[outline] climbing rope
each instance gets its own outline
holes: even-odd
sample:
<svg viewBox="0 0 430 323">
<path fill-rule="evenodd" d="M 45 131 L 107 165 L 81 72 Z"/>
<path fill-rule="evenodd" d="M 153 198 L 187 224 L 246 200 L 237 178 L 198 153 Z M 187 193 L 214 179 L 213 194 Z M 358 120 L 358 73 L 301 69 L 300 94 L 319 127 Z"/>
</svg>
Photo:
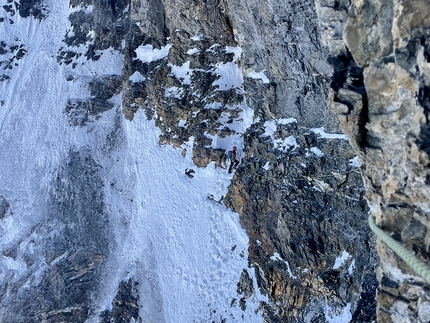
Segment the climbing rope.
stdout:
<svg viewBox="0 0 430 323">
<path fill-rule="evenodd" d="M 373 232 L 384 242 L 402 259 L 406 262 L 407 265 L 413 269 L 413 271 L 425 279 L 428 284 L 430 284 L 430 267 L 425 263 L 419 259 L 411 252 L 376 225 L 373 215 L 369 213 L 369 217 L 368 219 L 369 225 Z"/>
</svg>

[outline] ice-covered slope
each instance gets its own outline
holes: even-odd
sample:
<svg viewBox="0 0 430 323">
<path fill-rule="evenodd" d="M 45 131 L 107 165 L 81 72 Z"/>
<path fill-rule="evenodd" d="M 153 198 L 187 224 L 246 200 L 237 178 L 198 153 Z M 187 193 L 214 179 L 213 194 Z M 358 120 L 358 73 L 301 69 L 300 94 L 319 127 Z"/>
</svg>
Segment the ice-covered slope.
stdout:
<svg viewBox="0 0 430 323">
<path fill-rule="evenodd" d="M 159 131 L 140 109 L 130 123 L 121 114 L 121 86 L 116 80 L 121 77 L 123 58 L 120 52 L 111 47 L 97 52 L 101 57 L 97 60 L 89 60 L 83 55 L 75 55 L 73 65 L 60 58 L 66 32 L 72 35 L 69 15 L 81 10 L 89 13 L 93 7 L 69 8 L 67 1 L 35 1 L 45 15 L 21 15 L 11 3 L 11 11 L 4 11 L 0 37 L 8 48 L 16 44 L 24 49 L 18 59 L 11 49 L 0 56 L 5 62 L 14 57 L 10 68 L 5 69 L 0 94 L 0 216 L 0 276 L 0 322 L 98 322 L 100 317 L 106 320 L 120 314 L 129 321 L 168 322 L 201 322 L 226 320 L 230 322 L 262 322 L 262 314 L 258 310 L 259 302 L 266 300 L 253 285 L 254 270 L 248 270 L 247 249 L 248 239 L 238 221 L 238 215 L 217 202 L 226 193 L 230 178 L 224 169 L 216 168 L 214 161 L 205 168 L 194 168 L 190 146 L 183 157 L 181 150 L 159 145 Z M 91 34 L 88 43 L 73 48 L 76 53 L 85 53 L 91 41 Z M 238 281 L 248 281 L 248 288 L 254 293 L 244 293 L 238 285 Z M 192 180 L 183 171 L 188 168 L 195 169 Z M 101 80 L 110 82 L 99 89 L 93 85 Z M 9 5 L 8 1 L 1 0 L 1 5 Z"/>
</svg>

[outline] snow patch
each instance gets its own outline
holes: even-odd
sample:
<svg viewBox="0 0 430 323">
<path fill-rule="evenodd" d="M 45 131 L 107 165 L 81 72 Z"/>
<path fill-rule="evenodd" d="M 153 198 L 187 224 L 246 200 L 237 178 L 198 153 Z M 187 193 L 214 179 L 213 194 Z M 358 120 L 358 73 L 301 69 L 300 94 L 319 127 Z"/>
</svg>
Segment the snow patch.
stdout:
<svg viewBox="0 0 430 323">
<path fill-rule="evenodd" d="M 238 46 L 234 47 L 230 46 L 226 46 L 226 52 L 229 53 L 233 53 L 234 55 L 233 62 L 235 62 L 240 58 L 242 51 L 241 47 Z"/>
<path fill-rule="evenodd" d="M 361 165 L 359 161 L 358 156 L 355 156 L 355 157 L 349 160 L 349 164 L 350 166 L 360 168 Z"/>
<path fill-rule="evenodd" d="M 292 148 L 291 152 L 300 147 L 297 143 L 296 140 L 296 139 L 294 136 L 290 136 L 284 139 L 278 139 L 274 140 L 275 148 L 284 152 L 286 152 L 290 150 Z"/>
<path fill-rule="evenodd" d="M 172 87 L 170 88 L 166 88 L 165 91 L 165 97 L 173 97 L 181 100 L 184 89 L 177 87 Z"/>
<path fill-rule="evenodd" d="M 237 89 L 237 93 L 243 93 L 243 90 L 239 90 L 243 84 L 243 78 L 241 70 L 236 63 L 232 62 L 226 63 L 217 63 L 215 69 L 213 73 L 218 75 L 220 79 L 218 79 L 212 83 L 212 86 L 218 86 L 218 90 L 225 91 L 231 89 Z"/>
<path fill-rule="evenodd" d="M 135 72 L 129 77 L 129 81 L 133 82 L 134 83 L 138 83 L 143 82 L 147 79 L 146 78 L 142 76 L 140 72 L 137 71 Z"/>
<path fill-rule="evenodd" d="M 161 49 L 154 49 L 152 45 L 150 44 L 146 44 L 148 45 L 142 45 L 135 49 L 137 56 L 136 60 L 137 59 L 141 60 L 144 63 L 148 63 L 162 59 L 168 56 L 171 46 L 171 44 L 167 44 L 166 46 L 161 47 Z"/>
<path fill-rule="evenodd" d="M 329 139 L 335 139 L 348 140 L 348 138 L 343 134 L 336 134 L 326 133 L 323 126 L 320 128 L 311 128 L 310 131 L 318 135 L 322 138 Z"/>
<path fill-rule="evenodd" d="M 334 266 L 333 264 L 333 269 L 337 269 L 341 267 L 348 258 L 351 257 L 349 253 L 348 252 L 344 250 L 342 253 L 342 255 L 337 258 L 336 258 Z"/>
<path fill-rule="evenodd" d="M 277 119 L 277 124 L 281 125 L 285 125 L 295 123 L 297 123 L 297 119 L 293 118 L 282 118 L 278 120 Z"/>
<path fill-rule="evenodd" d="M 312 147 L 311 149 L 310 147 L 310 151 L 319 157 L 323 157 L 324 155 L 324 154 L 320 149 L 316 147 Z"/>
<path fill-rule="evenodd" d="M 334 309 L 328 305 L 325 306 L 325 318 L 327 322 L 328 323 L 345 323 L 350 322 L 352 318 L 351 307 L 351 303 L 348 303 L 346 307 L 339 311 Z"/>
<path fill-rule="evenodd" d="M 197 48 L 191 48 L 193 49 L 189 49 L 187 52 L 188 55 L 192 55 L 201 51 Z"/>
<path fill-rule="evenodd" d="M 355 267 L 355 259 L 353 259 L 349 267 L 348 268 L 348 274 L 351 276 L 353 274 Z"/>
<path fill-rule="evenodd" d="M 270 83 L 269 79 L 268 78 L 264 73 L 264 69 L 262 72 L 257 72 L 253 71 L 247 74 L 246 77 L 255 79 L 260 80 L 262 80 L 264 84 L 266 84 Z"/>
<path fill-rule="evenodd" d="M 189 68 L 190 64 L 190 61 L 188 61 L 181 65 L 183 66 L 177 66 L 169 63 L 168 66 L 170 66 L 172 70 L 172 74 L 179 80 L 184 84 L 191 84 L 191 76 L 193 72 L 193 70 Z"/>
<path fill-rule="evenodd" d="M 190 37 L 191 40 L 196 41 L 200 41 L 202 40 L 204 36 L 202 35 L 198 35 Z"/>
</svg>

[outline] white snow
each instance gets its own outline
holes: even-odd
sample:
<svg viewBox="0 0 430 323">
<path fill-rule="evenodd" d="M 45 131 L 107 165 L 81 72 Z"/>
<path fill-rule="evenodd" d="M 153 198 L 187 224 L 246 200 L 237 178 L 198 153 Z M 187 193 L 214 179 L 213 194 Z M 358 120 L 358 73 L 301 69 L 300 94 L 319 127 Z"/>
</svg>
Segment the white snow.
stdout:
<svg viewBox="0 0 430 323">
<path fill-rule="evenodd" d="M 182 147 L 188 151 L 183 158 L 180 149 L 158 145 L 160 130 L 139 110 L 131 123 L 121 116 L 121 94 L 111 100 L 116 106 L 102 115 L 100 119 L 84 127 L 71 127 L 64 112 L 68 99 L 89 99 L 88 80 L 107 74 L 121 75 L 124 57 L 118 52 L 108 48 L 96 62 L 79 59 L 75 70 L 69 65 L 58 65 L 55 55 L 63 44 L 63 31 L 70 28 L 68 2 L 49 0 L 51 13 L 46 20 L 20 19 L 13 25 L 6 24 L 1 37 L 19 37 L 26 46 L 28 53 L 11 72 L 9 81 L 0 83 L 0 98 L 6 102 L 0 111 L 0 194 L 9 201 L 14 214 L 0 222 L 0 248 L 27 237 L 33 226 L 46 221 L 49 193 L 58 170 L 67 158 L 70 150 L 88 149 L 103 173 L 104 187 L 104 202 L 109 213 L 112 243 L 116 246 L 103 263 L 101 289 L 94 299 L 96 310 L 101 311 L 110 307 L 120 281 L 130 278 L 139 282 L 140 316 L 148 322 L 212 322 L 210 313 L 216 310 L 216 321 L 221 314 L 230 322 L 262 322 L 263 318 L 259 305 L 259 301 L 267 301 L 267 297 L 260 294 L 253 269 L 247 267 L 248 238 L 239 221 L 239 216 L 216 202 L 226 194 L 232 176 L 212 163 L 205 168 L 196 168 L 191 159 L 193 138 Z M 13 274 L 15 282 L 26 276 L 27 266 L 22 258 L 13 259 L 0 256 L 0 282 L 4 287 L 7 274 Z M 246 303 L 246 311 L 242 311 L 238 304 L 231 306 L 232 298 L 238 299 L 237 284 L 243 269 L 247 270 L 254 282 L 255 293 Z M 218 66 L 217 71 L 223 75 L 219 86 L 242 86 L 240 70 L 235 63 Z M 171 44 L 157 50 L 147 45 L 136 48 L 137 58 L 146 63 L 167 58 Z M 119 127 L 123 137 L 113 151 L 107 150 L 105 140 L 118 126 L 115 122 L 116 115 L 120 117 Z M 242 124 L 236 121 L 235 127 L 243 130 L 252 123 L 252 110 L 243 101 Z M 185 64 L 173 70 L 180 78 L 189 66 Z M 195 170 L 194 178 L 188 178 L 183 171 L 188 168 Z M 129 78 L 133 82 L 142 80 L 137 73 Z M 35 244 L 36 253 L 43 255 L 42 247 Z M 98 321 L 96 312 L 87 323 Z M 232 140 L 242 142 L 239 132 Z M 65 80 L 68 75 L 75 77 L 72 83 Z M 183 76 L 184 84 L 190 79 Z"/>
<path fill-rule="evenodd" d="M 350 322 L 352 318 L 351 307 L 351 303 L 347 303 L 347 306 L 342 309 L 341 311 L 333 309 L 333 308 L 327 305 L 326 304 L 325 311 L 325 318 L 327 322 L 328 323 L 346 323 Z"/>
<path fill-rule="evenodd" d="M 274 120 L 265 121 L 264 126 L 265 132 L 259 136 L 264 137 L 270 136 L 273 141 L 275 149 L 282 150 L 280 151 L 287 152 L 292 148 L 291 152 L 295 150 L 296 148 L 300 147 L 296 141 L 296 139 L 294 136 L 290 136 L 284 139 L 280 138 L 276 139 L 274 135 L 277 129 L 277 125 L 279 124 L 283 125 L 295 122 L 297 121 L 293 118 L 287 119 L 280 119 L 280 121 Z"/>
<path fill-rule="evenodd" d="M 264 84 L 270 83 L 269 79 L 268 78 L 264 73 L 264 71 L 258 72 L 252 71 L 245 76 L 247 77 L 255 79 L 262 80 Z"/>
<path fill-rule="evenodd" d="M 129 81 L 133 82 L 134 83 L 138 83 L 142 82 L 146 80 L 146 78 L 142 76 L 142 74 L 137 71 L 135 72 L 129 77 Z"/>
<path fill-rule="evenodd" d="M 310 151 L 319 157 L 323 157 L 324 155 L 324 154 L 320 149 L 316 147 L 312 147 L 311 149 L 310 147 Z"/>
<path fill-rule="evenodd" d="M 277 120 L 277 124 L 281 125 L 285 125 L 295 123 L 297 123 L 297 120 L 294 118 L 282 118 Z"/>
<path fill-rule="evenodd" d="M 361 165 L 359 161 L 358 156 L 353 157 L 355 158 L 349 160 L 349 164 L 350 166 L 360 168 Z"/>
<path fill-rule="evenodd" d="M 148 44 L 146 45 L 142 45 L 135 49 L 135 51 L 137 55 L 137 59 L 141 60 L 144 63 L 150 63 L 150 62 L 159 60 L 167 57 L 169 53 L 171 47 L 170 43 L 165 46 L 161 47 L 161 49 L 153 48 L 152 44 Z"/>
<path fill-rule="evenodd" d="M 277 128 L 277 124 L 276 121 L 270 120 L 269 121 L 265 121 L 264 126 L 265 132 L 259 137 L 264 137 L 268 136 L 273 137 L 274 134 Z"/>
<path fill-rule="evenodd" d="M 182 89 L 184 88 L 177 87 L 173 86 L 175 87 L 166 88 L 165 91 L 165 96 L 168 97 L 173 97 L 179 99 L 181 98 L 184 90 Z"/>
<path fill-rule="evenodd" d="M 266 163 L 263 167 L 263 170 L 264 168 L 267 172 L 270 168 L 270 164 L 271 163 L 267 162 Z"/>
<path fill-rule="evenodd" d="M 181 65 L 183 66 L 177 66 L 172 64 L 168 64 L 168 66 L 170 66 L 172 70 L 172 74 L 179 80 L 184 84 L 191 84 L 192 69 L 190 69 L 189 64 L 190 66 L 190 61 L 188 61 Z"/>
<path fill-rule="evenodd" d="M 232 62 L 226 63 L 217 63 L 214 72 L 215 74 L 219 75 L 219 79 L 213 82 L 212 86 L 218 86 L 218 90 L 223 91 L 233 89 L 241 88 L 243 83 L 243 78 L 241 70 L 236 63 Z"/>
<path fill-rule="evenodd" d="M 240 58 L 242 51 L 241 47 L 237 46 L 236 47 L 230 46 L 226 46 L 225 52 L 226 51 L 228 53 L 234 53 L 234 54 L 233 62 L 235 62 Z"/>
<path fill-rule="evenodd" d="M 330 139 L 335 139 L 348 140 L 348 138 L 343 134 L 338 134 L 326 133 L 323 127 L 319 128 L 311 128 L 310 131 L 315 133 L 321 137 L 321 138 Z"/>
<path fill-rule="evenodd" d="M 196 41 L 200 41 L 202 40 L 204 36 L 202 35 L 197 35 L 190 37 L 191 40 Z"/>
<path fill-rule="evenodd" d="M 226 53 L 234 53 L 234 57 L 232 62 L 223 63 L 221 62 L 216 64 L 212 73 L 217 74 L 220 78 L 213 82 L 212 86 L 218 86 L 218 90 L 223 91 L 231 89 L 236 89 L 236 92 L 241 94 L 244 93 L 243 88 L 243 77 L 241 68 L 235 63 L 240 57 L 242 50 L 240 47 L 236 47 L 226 46 Z"/>
<path fill-rule="evenodd" d="M 349 253 L 347 251 L 343 250 L 342 255 L 341 255 L 337 258 L 336 258 L 334 266 L 333 264 L 333 269 L 337 269 L 341 267 L 348 258 L 351 257 Z"/>
<path fill-rule="evenodd" d="M 355 267 L 355 259 L 353 259 L 349 267 L 348 268 L 348 274 L 351 276 L 353 274 Z"/>
<path fill-rule="evenodd" d="M 188 55 L 192 55 L 199 52 L 200 50 L 197 48 L 191 48 L 193 49 L 189 49 L 187 52 Z"/>
<path fill-rule="evenodd" d="M 294 148 L 290 151 L 292 152 L 293 151 L 300 146 L 297 144 L 296 139 L 294 136 L 290 136 L 284 139 L 278 139 L 274 140 L 275 148 L 284 152 L 286 152 L 290 150 L 290 148 Z"/>
</svg>

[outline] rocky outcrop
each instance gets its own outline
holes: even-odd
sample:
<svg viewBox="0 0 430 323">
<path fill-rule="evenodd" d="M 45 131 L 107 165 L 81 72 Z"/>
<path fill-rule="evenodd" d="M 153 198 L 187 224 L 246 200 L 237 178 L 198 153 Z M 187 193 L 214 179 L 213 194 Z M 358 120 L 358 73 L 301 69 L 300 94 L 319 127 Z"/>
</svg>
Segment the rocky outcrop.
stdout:
<svg viewBox="0 0 430 323">
<path fill-rule="evenodd" d="M 101 313 L 99 323 L 121 322 L 143 322 L 141 317 L 139 315 L 139 307 L 138 303 L 139 297 L 135 282 L 132 282 L 130 278 L 128 281 L 122 281 L 118 287 L 118 292 L 112 302 L 112 310 L 107 310 Z"/>
<path fill-rule="evenodd" d="M 430 62 L 429 58 L 430 34 L 430 4 L 426 1 L 392 1 L 316 1 L 326 44 L 330 47 L 331 59 L 335 72 L 330 99 L 330 106 L 339 112 L 342 126 L 359 156 L 366 185 L 366 197 L 377 224 L 425 262 L 429 262 L 428 244 L 429 210 L 428 205 L 429 187 L 428 126 Z M 378 271 L 378 322 L 426 322 L 430 319 L 428 308 L 428 289 L 423 280 L 419 277 L 383 243 L 378 242 L 377 248 L 381 261 Z"/>
<path fill-rule="evenodd" d="M 249 263 L 255 269 L 259 289 L 268 296 L 268 303 L 261 304 L 267 322 L 323 322 L 327 319 L 345 315 L 354 322 L 368 322 L 375 318 L 375 291 L 376 285 L 374 244 L 366 224 L 367 210 L 362 183 L 354 152 L 340 131 L 338 116 L 325 105 L 328 96 L 332 70 L 326 62 L 327 52 L 321 41 L 315 6 L 312 1 L 282 1 L 274 3 L 223 1 L 194 2 L 142 1 L 134 0 L 131 6 L 131 26 L 125 50 L 123 113 L 130 120 L 139 108 L 145 109 L 148 118 L 153 118 L 162 132 L 159 143 L 168 144 L 192 152 L 195 165 L 202 168 L 212 161 L 224 168 L 224 150 L 234 143 L 243 146 L 244 158 L 232 181 L 228 195 L 224 199 L 227 206 L 240 214 L 242 224 L 250 237 Z M 245 296 L 238 301 L 244 309 L 250 290 L 247 277 L 243 276 L 237 289 Z M 225 79 L 222 68 L 228 68 L 234 81 Z M 245 114 L 254 114 L 252 123 L 244 125 Z M 345 91 L 348 101 L 357 97 Z M 192 178 L 191 170 L 186 170 L 188 176 Z"/>
<path fill-rule="evenodd" d="M 91 297 L 98 287 L 102 279 L 100 274 L 103 263 L 110 250 L 109 233 L 109 225 L 103 200 L 102 181 L 99 172 L 100 168 L 87 151 L 70 151 L 69 158 L 64 163 L 64 168 L 60 170 L 49 194 L 49 214 L 47 220 L 30 228 L 25 236 L 19 240 L 11 242 L 8 248 L 3 249 L 2 256 L 18 264 L 25 273 L 23 276 L 19 271 L 4 271 L 6 284 L 1 287 L 0 292 L 3 307 L 9 309 L 1 313 L 3 322 L 85 322 L 91 311 Z M 11 212 L 6 201 L 1 202 L 6 209 L 7 214 Z M 11 297 L 14 301 L 10 302 Z"/>
</svg>

